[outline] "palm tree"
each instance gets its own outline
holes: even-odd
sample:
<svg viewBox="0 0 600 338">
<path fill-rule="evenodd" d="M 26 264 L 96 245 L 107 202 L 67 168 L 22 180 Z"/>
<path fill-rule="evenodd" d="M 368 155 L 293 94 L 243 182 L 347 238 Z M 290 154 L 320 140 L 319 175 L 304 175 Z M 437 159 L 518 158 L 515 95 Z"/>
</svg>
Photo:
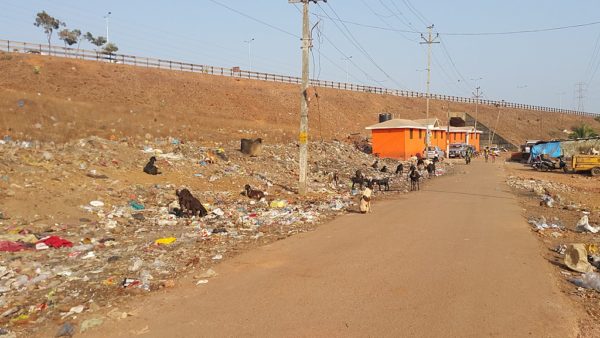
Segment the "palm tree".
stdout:
<svg viewBox="0 0 600 338">
<path fill-rule="evenodd" d="M 581 124 L 580 126 L 571 128 L 572 132 L 572 133 L 569 134 L 569 138 L 572 139 L 587 138 L 594 137 L 598 136 L 598 135 L 594 129 L 590 126 L 586 124 Z"/>
</svg>

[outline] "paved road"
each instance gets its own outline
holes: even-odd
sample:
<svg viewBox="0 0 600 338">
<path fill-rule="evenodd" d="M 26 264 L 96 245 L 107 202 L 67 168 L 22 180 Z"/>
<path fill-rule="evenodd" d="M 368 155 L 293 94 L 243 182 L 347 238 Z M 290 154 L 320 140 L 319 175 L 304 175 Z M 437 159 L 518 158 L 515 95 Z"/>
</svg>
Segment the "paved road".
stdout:
<svg viewBox="0 0 600 338">
<path fill-rule="evenodd" d="M 502 164 L 487 164 L 476 161 L 470 166 L 459 165 L 459 170 L 466 173 L 434 179 L 421 191 L 393 201 L 375 202 L 374 213 L 368 215 L 350 214 L 322 226 L 316 231 L 295 236 L 241 255 L 217 266 L 218 276 L 203 286 L 184 285 L 141 301 L 139 314 L 126 320 L 112 322 L 89 334 L 98 337 L 132 336 L 145 331 L 147 337 L 254 336 L 321 336 L 383 336 L 464 337 L 501 336 L 565 337 L 577 335 L 576 315 L 569 302 L 559 291 L 548 264 L 540 255 L 541 248 L 520 215 L 521 210 L 503 183 Z"/>
</svg>

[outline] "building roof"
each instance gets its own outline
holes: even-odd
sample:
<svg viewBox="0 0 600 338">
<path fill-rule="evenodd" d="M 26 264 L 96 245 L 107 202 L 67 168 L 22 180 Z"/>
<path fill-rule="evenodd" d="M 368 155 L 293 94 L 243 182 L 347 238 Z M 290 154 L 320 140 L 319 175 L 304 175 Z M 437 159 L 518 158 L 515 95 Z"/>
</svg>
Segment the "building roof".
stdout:
<svg viewBox="0 0 600 338">
<path fill-rule="evenodd" d="M 402 119 L 393 119 L 366 127 L 366 129 L 370 130 L 377 129 L 400 129 L 405 128 L 422 129 L 426 129 L 426 126 L 412 120 Z"/>
<path fill-rule="evenodd" d="M 475 129 L 473 126 L 455 127 L 450 126 L 449 129 L 450 132 L 475 132 L 475 131 Z M 477 130 L 476 132 L 479 133 L 484 133 L 480 130 Z M 445 126 L 442 126 L 444 127 L 439 127 L 445 129 L 449 127 Z"/>
<path fill-rule="evenodd" d="M 413 121 L 416 122 L 424 126 L 428 126 L 427 125 L 434 127 L 434 128 L 439 127 L 440 124 L 438 119 L 436 118 L 431 118 L 427 119 L 417 119 Z"/>
</svg>

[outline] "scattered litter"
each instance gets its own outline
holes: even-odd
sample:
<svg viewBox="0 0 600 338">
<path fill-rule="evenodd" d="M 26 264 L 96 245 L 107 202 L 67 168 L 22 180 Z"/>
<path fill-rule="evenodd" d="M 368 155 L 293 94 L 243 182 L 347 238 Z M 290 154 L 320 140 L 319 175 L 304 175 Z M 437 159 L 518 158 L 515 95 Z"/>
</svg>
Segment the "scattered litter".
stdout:
<svg viewBox="0 0 600 338">
<path fill-rule="evenodd" d="M 196 284 L 197 285 L 207 284 L 209 281 L 206 279 L 201 279 L 203 280 L 198 280 Z"/>
<path fill-rule="evenodd" d="M 596 291 L 600 292 L 600 274 L 592 272 L 587 272 L 583 274 L 581 279 L 572 279 L 571 282 L 580 287 L 596 290 Z"/>
<path fill-rule="evenodd" d="M 589 217 L 588 219 L 589 212 L 584 211 L 582 216 L 576 225 L 576 230 L 582 232 L 586 232 L 597 233 L 600 231 L 600 227 L 595 227 L 590 225 L 589 222 Z"/>
<path fill-rule="evenodd" d="M 101 325 L 104 321 L 103 319 L 99 318 L 93 318 L 85 320 L 81 323 L 80 332 L 80 333 L 84 333 L 86 331 L 90 329 Z"/>
<path fill-rule="evenodd" d="M 103 207 L 104 205 L 104 203 L 102 201 L 94 200 L 89 203 L 89 204 L 94 207 Z"/>
<path fill-rule="evenodd" d="M 168 237 L 164 238 L 156 239 L 154 243 L 158 245 L 169 245 L 173 243 L 177 240 L 175 237 Z"/>
<path fill-rule="evenodd" d="M 593 271 L 594 267 L 588 262 L 588 258 L 586 249 L 584 244 L 571 244 L 567 246 L 565 253 L 564 262 L 566 266 L 575 271 L 584 273 Z"/>
<path fill-rule="evenodd" d="M 73 336 L 75 332 L 75 328 L 71 323 L 67 322 L 60 327 L 55 336 L 56 337 L 71 337 Z"/>
</svg>

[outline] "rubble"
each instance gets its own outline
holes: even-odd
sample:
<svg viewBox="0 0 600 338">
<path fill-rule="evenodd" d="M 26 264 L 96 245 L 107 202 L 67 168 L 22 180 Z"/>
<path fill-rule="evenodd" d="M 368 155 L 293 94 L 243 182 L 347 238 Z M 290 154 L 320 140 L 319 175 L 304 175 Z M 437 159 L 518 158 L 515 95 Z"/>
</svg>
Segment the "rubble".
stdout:
<svg viewBox="0 0 600 338">
<path fill-rule="evenodd" d="M 269 144 L 263 141 L 258 157 L 246 156 L 239 151 L 239 140 L 230 144 L 201 144 L 175 139 L 124 139 L 116 141 L 91 137 L 62 144 L 6 140 L 0 146 L 0 228 L 0 251 L 4 251 L 0 257 L 0 325 L 10 330 L 34 330 L 37 326 L 56 320 L 70 319 L 58 332 L 68 337 L 77 325 L 82 332 L 101 323 L 102 317 L 72 320 L 75 314 L 95 314 L 97 310 L 113 304 L 122 296 L 174 286 L 176 278 L 195 270 L 198 284 L 206 283 L 217 273 L 209 267 L 246 248 L 271 242 L 299 233 L 312 230 L 321 222 L 356 208 L 359 197 L 352 193 L 350 177 L 359 169 L 370 178 L 390 178 L 390 192 L 373 192 L 375 199 L 408 191 L 407 174 L 382 173 L 369 167 L 375 158 L 358 150 L 352 144 L 335 141 L 310 143 L 309 190 L 306 197 L 297 195 L 298 159 L 297 144 Z M 208 215 L 201 217 L 179 217 L 176 190 L 188 186 L 207 209 Z M 162 175 L 146 175 L 142 170 L 150 155 L 155 156 Z M 265 197 L 257 201 L 241 194 L 246 183 L 265 192 Z M 394 169 L 399 162 L 381 159 L 380 164 Z M 439 163 L 438 174 L 448 172 L 450 164 Z"/>
</svg>

